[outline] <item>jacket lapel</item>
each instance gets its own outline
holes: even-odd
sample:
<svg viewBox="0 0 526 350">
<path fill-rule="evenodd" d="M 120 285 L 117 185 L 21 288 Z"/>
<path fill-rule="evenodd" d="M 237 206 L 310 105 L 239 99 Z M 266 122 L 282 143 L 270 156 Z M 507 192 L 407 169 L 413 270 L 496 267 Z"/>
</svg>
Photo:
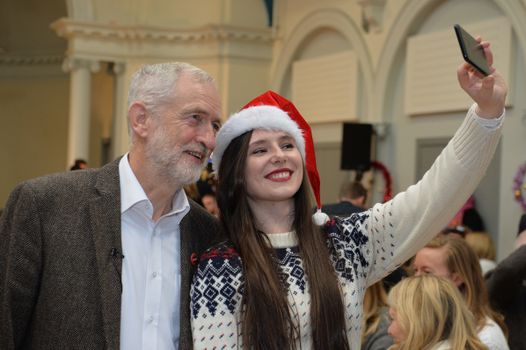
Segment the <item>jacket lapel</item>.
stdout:
<svg viewBox="0 0 526 350">
<path fill-rule="evenodd" d="M 101 297 L 101 307 L 103 322 L 103 326 L 107 347 L 113 349 L 119 349 L 122 283 L 121 279 L 122 267 L 122 256 L 120 206 L 120 191 L 118 167 L 119 159 L 100 169 L 96 185 L 96 194 L 89 204 L 90 210 L 90 221 L 95 247 Z"/>
</svg>

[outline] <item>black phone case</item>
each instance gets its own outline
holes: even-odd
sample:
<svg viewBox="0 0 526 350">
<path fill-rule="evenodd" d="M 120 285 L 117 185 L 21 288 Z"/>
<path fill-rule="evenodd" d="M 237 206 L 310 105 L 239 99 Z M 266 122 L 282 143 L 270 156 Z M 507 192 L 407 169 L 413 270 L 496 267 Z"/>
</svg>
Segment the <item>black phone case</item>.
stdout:
<svg viewBox="0 0 526 350">
<path fill-rule="evenodd" d="M 466 31 L 459 25 L 455 24 L 454 28 L 461 50 L 464 60 L 471 65 L 481 73 L 487 76 L 491 73 L 485 57 L 483 53 L 478 57 L 472 57 L 466 41 L 470 39 L 473 43 L 477 41 Z"/>
</svg>

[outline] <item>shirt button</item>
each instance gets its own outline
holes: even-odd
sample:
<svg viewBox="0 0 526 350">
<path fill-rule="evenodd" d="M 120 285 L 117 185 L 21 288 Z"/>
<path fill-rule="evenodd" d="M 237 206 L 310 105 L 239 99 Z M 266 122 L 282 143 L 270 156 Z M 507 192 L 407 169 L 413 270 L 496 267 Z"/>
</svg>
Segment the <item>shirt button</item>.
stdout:
<svg viewBox="0 0 526 350">
<path fill-rule="evenodd" d="M 147 323 L 152 323 L 154 319 L 154 318 L 155 317 L 151 316 L 147 319 Z"/>
<path fill-rule="evenodd" d="M 159 275 L 158 274 L 157 272 L 153 272 L 152 275 L 153 278 L 155 278 Z"/>
</svg>

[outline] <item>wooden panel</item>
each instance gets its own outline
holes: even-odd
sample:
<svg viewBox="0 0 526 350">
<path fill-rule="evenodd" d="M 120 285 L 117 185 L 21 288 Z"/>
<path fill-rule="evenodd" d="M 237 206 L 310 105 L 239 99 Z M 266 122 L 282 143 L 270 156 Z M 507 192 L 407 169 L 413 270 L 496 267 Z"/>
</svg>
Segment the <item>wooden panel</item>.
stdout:
<svg viewBox="0 0 526 350">
<path fill-rule="evenodd" d="M 456 74 L 456 67 L 463 61 L 454 31 L 452 27 L 447 30 L 423 35 L 413 36 L 408 39 L 405 96 L 405 113 L 413 115 L 465 110 L 470 106 L 471 100 L 458 85 Z M 511 26 L 507 18 L 500 18 L 463 25 L 466 30 L 474 35 L 480 35 L 486 40 L 490 41 L 495 55 L 495 65 L 509 83 L 512 53 L 512 47 L 511 40 L 512 36 Z M 509 97 L 508 107 L 511 103 Z"/>
<path fill-rule="evenodd" d="M 347 121 L 356 119 L 357 77 L 358 73 L 356 56 L 351 50 L 342 53 L 298 61 L 294 62 L 292 68 L 292 100 L 305 117 L 310 123 L 321 122 Z"/>
</svg>

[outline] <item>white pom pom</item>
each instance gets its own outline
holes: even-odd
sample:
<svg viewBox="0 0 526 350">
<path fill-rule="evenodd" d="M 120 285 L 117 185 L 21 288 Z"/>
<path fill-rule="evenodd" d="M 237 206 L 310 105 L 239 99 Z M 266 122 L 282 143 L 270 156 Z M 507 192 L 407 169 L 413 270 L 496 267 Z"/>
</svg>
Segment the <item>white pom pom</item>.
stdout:
<svg viewBox="0 0 526 350">
<path fill-rule="evenodd" d="M 314 215 L 313 213 L 313 219 L 314 223 L 318 226 L 322 226 L 329 221 L 329 216 L 325 213 L 322 212 L 321 209 L 317 209 L 317 211 Z"/>
</svg>

